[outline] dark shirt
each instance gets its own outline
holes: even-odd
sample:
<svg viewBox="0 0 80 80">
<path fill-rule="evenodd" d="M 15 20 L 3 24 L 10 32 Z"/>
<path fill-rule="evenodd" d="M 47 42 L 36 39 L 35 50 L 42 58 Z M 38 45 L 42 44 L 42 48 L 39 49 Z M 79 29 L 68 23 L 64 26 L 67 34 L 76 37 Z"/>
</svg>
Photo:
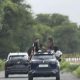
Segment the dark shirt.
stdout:
<svg viewBox="0 0 80 80">
<path fill-rule="evenodd" d="M 33 44 L 33 48 L 34 47 L 36 52 L 38 52 L 39 48 L 39 46 L 38 42 L 34 42 Z"/>
</svg>

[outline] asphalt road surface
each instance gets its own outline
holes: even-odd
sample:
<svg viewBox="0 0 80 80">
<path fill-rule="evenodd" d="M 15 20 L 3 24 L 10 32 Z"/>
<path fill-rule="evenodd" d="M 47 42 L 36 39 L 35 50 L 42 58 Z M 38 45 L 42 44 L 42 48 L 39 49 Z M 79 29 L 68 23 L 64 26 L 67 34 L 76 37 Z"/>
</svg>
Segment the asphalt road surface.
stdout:
<svg viewBox="0 0 80 80">
<path fill-rule="evenodd" d="M 9 75 L 9 78 L 5 78 L 4 75 L 4 71 L 3 71 L 1 72 L 0 73 L 0 80 L 28 80 L 28 76 L 26 75 Z M 61 80 L 80 80 L 80 78 L 75 77 L 75 76 L 70 73 L 61 72 Z M 45 77 L 47 78 L 43 77 L 37 77 L 39 78 L 34 78 L 34 80 L 55 80 L 55 77 Z"/>
</svg>

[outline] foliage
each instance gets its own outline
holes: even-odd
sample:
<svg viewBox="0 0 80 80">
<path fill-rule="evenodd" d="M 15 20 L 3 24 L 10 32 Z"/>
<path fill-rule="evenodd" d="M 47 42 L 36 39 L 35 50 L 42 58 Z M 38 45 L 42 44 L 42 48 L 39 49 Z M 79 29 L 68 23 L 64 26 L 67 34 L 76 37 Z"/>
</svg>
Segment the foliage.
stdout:
<svg viewBox="0 0 80 80">
<path fill-rule="evenodd" d="M 68 66 L 67 71 L 73 72 L 75 70 L 79 67 L 79 64 L 72 64 Z"/>
<path fill-rule="evenodd" d="M 35 17 L 35 21 L 42 24 L 47 25 L 49 26 L 50 24 L 50 14 L 38 14 L 36 18 Z"/>
<path fill-rule="evenodd" d="M 5 61 L 0 59 L 0 71 L 3 70 L 4 70 Z"/>
<path fill-rule="evenodd" d="M 0 31 L 0 55 L 1 53 L 0 57 L 6 57 L 7 55 L 7 53 L 12 52 L 21 51 L 25 51 L 26 47 L 30 45 L 32 37 L 32 35 L 30 31 L 34 32 L 32 30 L 32 28 L 33 20 L 31 12 L 30 11 L 29 12 L 30 8 L 27 4 L 23 4 L 22 1 L 23 0 L 20 0 L 13 2 L 13 0 L 5 0 L 3 1 L 2 2 L 1 7 L 0 9 L 2 13 L 1 15 L 3 15 L 3 17 L 1 17 L 1 21 L 0 21 L 2 25 L 2 29 Z M 29 36 L 27 35 L 30 34 Z M 28 42 L 30 43 L 27 43 Z"/>
<path fill-rule="evenodd" d="M 49 25 L 53 27 L 54 26 L 64 25 L 63 24 L 69 23 L 69 21 L 68 16 L 66 16 L 59 14 L 53 14 L 52 13 L 51 18 L 50 22 L 51 20 L 51 25 Z"/>
<path fill-rule="evenodd" d="M 80 51 L 79 47 L 80 47 L 79 43 L 80 45 L 80 30 L 77 25 L 76 23 L 71 23 L 71 22 L 68 17 L 69 16 L 65 16 L 60 14 L 55 13 L 53 14 L 38 14 L 36 18 L 35 17 L 35 22 L 36 20 L 37 24 L 42 24 L 44 26 L 45 24 L 47 28 L 47 26 L 50 27 L 51 30 L 49 30 L 53 32 L 49 33 L 49 36 L 50 34 L 53 38 L 55 43 L 55 45 L 59 46 L 59 47 L 63 52 L 68 53 L 79 53 Z M 42 37 L 44 37 L 43 35 Z"/>
<path fill-rule="evenodd" d="M 69 53 L 78 52 L 79 48 L 79 43 L 80 43 L 78 34 L 77 33 L 77 29 L 78 31 L 77 25 L 72 23 L 70 23 L 65 25 L 59 26 L 56 28 L 55 27 L 54 33 L 54 37 L 56 45 L 58 45 L 61 49 L 63 52 Z"/>
<path fill-rule="evenodd" d="M 80 65 L 73 73 L 78 77 L 80 77 Z"/>
<path fill-rule="evenodd" d="M 62 71 L 67 71 L 68 72 L 74 73 L 75 75 L 79 75 L 79 72 L 80 72 L 79 70 L 80 68 L 79 67 L 80 65 L 79 64 L 70 64 L 70 62 L 66 62 L 65 59 L 62 59 L 62 61 L 60 65 L 62 66 L 60 68 Z M 78 68 L 79 68 L 79 69 Z"/>
<path fill-rule="evenodd" d="M 49 35 L 50 37 L 53 32 L 53 30 L 49 27 L 47 25 L 43 25 L 38 23 L 39 24 L 37 24 L 33 26 L 34 32 L 34 36 L 38 37 L 39 38 L 40 38 L 43 43 L 48 40 L 46 39 L 49 37 Z"/>
<path fill-rule="evenodd" d="M 26 50 L 31 46 L 32 46 L 33 41 L 35 37 L 39 37 L 40 38 L 42 43 L 46 45 L 47 41 L 47 38 L 50 36 L 52 36 L 54 40 L 55 45 L 59 46 L 59 48 L 63 51 L 61 52 L 70 53 L 79 53 L 80 51 L 80 44 L 79 46 L 80 42 L 80 27 L 78 27 L 76 23 L 72 23 L 69 19 L 68 16 L 67 16 L 60 14 L 56 13 L 52 14 L 37 14 L 34 18 L 33 15 L 31 12 L 31 7 L 30 5 L 26 3 L 25 5 L 24 0 L 0 0 L 0 56 L 1 58 L 5 58 L 9 52 L 14 52 L 21 51 L 21 52 Z"/>
<path fill-rule="evenodd" d="M 62 70 L 66 70 L 70 65 L 70 63 L 65 61 L 65 59 L 63 59 L 60 65 L 61 65 L 60 69 Z"/>
<path fill-rule="evenodd" d="M 67 23 L 69 23 L 69 21 L 68 16 L 64 16 L 60 14 L 54 13 L 56 14 L 38 14 L 36 18 L 35 19 L 38 23 L 45 24 L 51 27 L 53 27 Z"/>
</svg>

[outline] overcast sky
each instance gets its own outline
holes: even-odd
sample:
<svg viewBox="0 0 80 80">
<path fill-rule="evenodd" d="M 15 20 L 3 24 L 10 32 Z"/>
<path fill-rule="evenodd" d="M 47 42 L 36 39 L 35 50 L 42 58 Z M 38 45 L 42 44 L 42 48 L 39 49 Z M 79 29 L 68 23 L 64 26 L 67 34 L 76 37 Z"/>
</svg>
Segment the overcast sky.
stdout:
<svg viewBox="0 0 80 80">
<path fill-rule="evenodd" d="M 70 20 L 74 22 L 77 22 L 80 26 L 80 0 L 25 0 L 29 2 L 32 7 L 32 11 L 34 14 L 41 13 L 59 13 L 69 16 Z"/>
</svg>

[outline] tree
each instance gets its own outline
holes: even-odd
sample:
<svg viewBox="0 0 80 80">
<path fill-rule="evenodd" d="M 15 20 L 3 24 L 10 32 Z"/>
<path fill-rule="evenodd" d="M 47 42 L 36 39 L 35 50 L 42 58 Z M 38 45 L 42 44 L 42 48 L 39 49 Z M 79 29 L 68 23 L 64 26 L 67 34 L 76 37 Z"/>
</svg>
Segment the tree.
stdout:
<svg viewBox="0 0 80 80">
<path fill-rule="evenodd" d="M 0 14 L 4 16 L 2 17 L 0 22 L 2 23 L 2 30 L 0 32 L 0 46 L 1 44 L 0 49 L 1 56 L 0 54 L 0 56 L 5 57 L 7 54 L 4 53 L 14 52 L 21 51 L 25 51 L 26 47 L 30 45 L 30 41 L 32 40 L 32 35 L 30 31 L 32 31 L 33 20 L 32 15 L 29 9 L 32 9 L 26 4 L 24 4 L 21 2 L 25 0 L 14 0 L 16 1 L 10 0 L 4 0 L 2 5 L 0 5 L 1 6 L 3 7 L 1 9 L 0 7 L 0 12 L 2 9 L 2 14 Z"/>
<path fill-rule="evenodd" d="M 38 14 L 36 18 L 35 19 L 37 22 L 42 24 L 47 25 L 51 27 L 55 27 L 56 26 L 65 24 L 70 22 L 68 18 L 68 16 L 66 16 L 59 14 L 55 13 L 57 14 Z"/>
<path fill-rule="evenodd" d="M 70 22 L 68 18 L 68 16 L 66 16 L 59 14 L 52 14 L 51 17 L 51 24 L 50 25 L 51 27 L 56 26 L 62 25 Z"/>
<path fill-rule="evenodd" d="M 34 32 L 34 36 L 37 36 L 35 37 L 40 38 L 44 45 L 46 42 L 48 37 L 52 35 L 53 33 L 53 28 L 52 30 L 49 26 L 41 24 L 37 23 L 39 24 L 34 25 L 33 28 Z"/>
<path fill-rule="evenodd" d="M 63 26 L 60 26 L 54 30 L 54 36 L 55 42 L 62 50 L 63 51 L 67 53 L 71 53 L 76 52 L 78 51 L 79 43 L 79 39 L 77 33 L 78 29 L 76 24 L 72 23 L 70 23 Z"/>
<path fill-rule="evenodd" d="M 37 22 L 42 24 L 47 25 L 49 26 L 50 22 L 50 14 L 38 14 L 36 18 L 35 19 Z"/>
</svg>

